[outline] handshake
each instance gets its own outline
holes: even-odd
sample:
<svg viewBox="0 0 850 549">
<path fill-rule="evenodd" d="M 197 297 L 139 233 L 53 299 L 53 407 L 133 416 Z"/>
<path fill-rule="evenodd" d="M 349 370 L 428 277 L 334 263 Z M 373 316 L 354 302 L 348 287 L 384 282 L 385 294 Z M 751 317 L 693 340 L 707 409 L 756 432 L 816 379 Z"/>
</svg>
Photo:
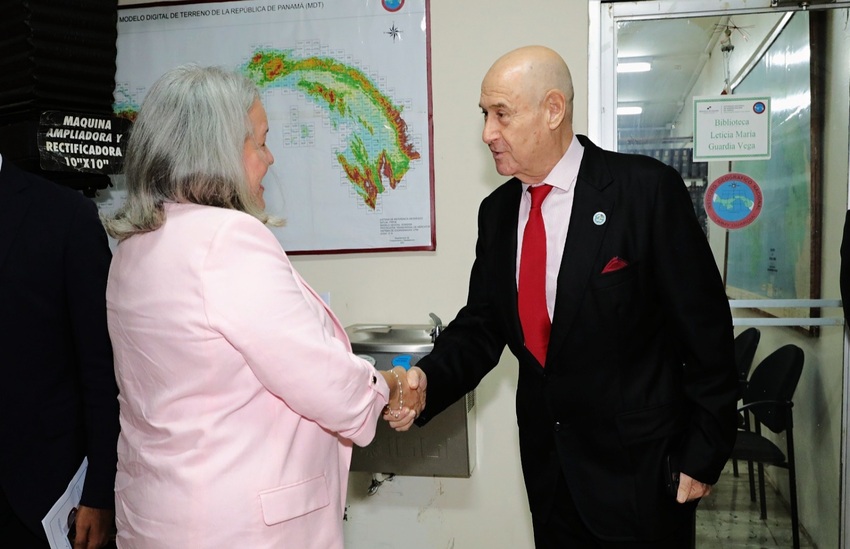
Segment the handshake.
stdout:
<svg viewBox="0 0 850 549">
<path fill-rule="evenodd" d="M 407 370 L 398 366 L 388 371 L 380 371 L 390 387 L 388 403 L 384 408 L 383 417 L 391 427 L 398 431 L 407 431 L 425 407 L 427 380 L 425 374 L 421 369 L 415 366 Z"/>
</svg>

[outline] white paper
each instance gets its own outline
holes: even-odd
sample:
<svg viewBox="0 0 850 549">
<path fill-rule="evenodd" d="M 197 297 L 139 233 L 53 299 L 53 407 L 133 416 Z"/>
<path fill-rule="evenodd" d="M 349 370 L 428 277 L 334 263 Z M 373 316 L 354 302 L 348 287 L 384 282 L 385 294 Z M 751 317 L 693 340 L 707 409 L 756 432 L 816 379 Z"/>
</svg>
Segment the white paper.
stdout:
<svg viewBox="0 0 850 549">
<path fill-rule="evenodd" d="M 81 499 L 87 466 L 87 458 L 84 458 L 83 462 L 64 492 L 46 515 L 42 521 L 51 549 L 73 549 L 67 536 L 69 531 L 68 518 L 72 510 L 78 506 Z"/>
</svg>

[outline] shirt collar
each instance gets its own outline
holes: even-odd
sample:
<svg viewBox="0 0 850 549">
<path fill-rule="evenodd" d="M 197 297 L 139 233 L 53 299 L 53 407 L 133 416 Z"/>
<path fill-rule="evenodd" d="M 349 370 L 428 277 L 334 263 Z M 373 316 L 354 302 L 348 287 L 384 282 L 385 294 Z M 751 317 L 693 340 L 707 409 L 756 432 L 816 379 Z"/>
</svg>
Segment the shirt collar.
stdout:
<svg viewBox="0 0 850 549">
<path fill-rule="evenodd" d="M 584 148 L 579 142 L 574 133 L 571 142 L 567 150 L 551 171 L 544 179 L 545 183 L 558 188 L 566 192 L 571 191 L 576 181 L 581 162 L 583 156 Z M 524 191 L 531 185 L 523 184 Z"/>
</svg>

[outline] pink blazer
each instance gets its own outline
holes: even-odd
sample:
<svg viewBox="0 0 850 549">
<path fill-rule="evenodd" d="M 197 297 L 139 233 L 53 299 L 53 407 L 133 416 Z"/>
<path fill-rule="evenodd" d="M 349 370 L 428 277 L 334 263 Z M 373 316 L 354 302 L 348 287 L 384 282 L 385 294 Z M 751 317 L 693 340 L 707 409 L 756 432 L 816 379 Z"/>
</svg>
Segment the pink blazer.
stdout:
<svg viewBox="0 0 850 549">
<path fill-rule="evenodd" d="M 352 441 L 363 446 L 371 441 L 390 389 L 371 365 L 354 355 L 340 322 L 296 272 L 272 233 L 255 218 L 232 210 L 188 204 L 168 204 L 166 225 L 151 233 L 133 236 L 119 245 L 111 265 L 107 290 L 108 324 L 114 348 L 116 375 L 119 387 L 121 433 L 118 445 L 119 462 L 115 490 L 119 548 L 330 549 L 343 547 L 342 525 Z"/>
</svg>

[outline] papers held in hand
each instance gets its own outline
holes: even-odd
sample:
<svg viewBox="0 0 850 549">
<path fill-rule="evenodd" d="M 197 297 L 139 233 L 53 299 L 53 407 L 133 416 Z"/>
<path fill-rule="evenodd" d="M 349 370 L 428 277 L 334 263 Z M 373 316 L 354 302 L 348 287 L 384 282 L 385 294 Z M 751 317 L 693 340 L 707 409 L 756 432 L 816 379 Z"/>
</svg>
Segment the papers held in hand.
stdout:
<svg viewBox="0 0 850 549">
<path fill-rule="evenodd" d="M 51 549 L 72 549 L 73 545 L 70 541 L 74 532 L 73 527 L 78 506 L 81 499 L 87 466 L 87 458 L 84 458 L 80 467 L 70 482 L 67 488 L 48 512 L 42 521 Z"/>
</svg>

